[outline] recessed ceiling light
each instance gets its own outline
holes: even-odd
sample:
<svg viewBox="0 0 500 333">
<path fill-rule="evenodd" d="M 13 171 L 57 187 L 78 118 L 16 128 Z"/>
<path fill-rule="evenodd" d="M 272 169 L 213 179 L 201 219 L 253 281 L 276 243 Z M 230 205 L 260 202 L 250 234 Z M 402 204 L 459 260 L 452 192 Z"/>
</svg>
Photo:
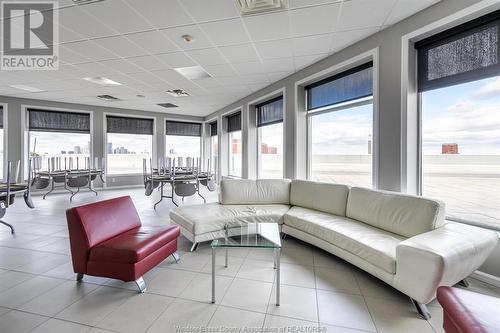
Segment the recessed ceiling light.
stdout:
<svg viewBox="0 0 500 333">
<path fill-rule="evenodd" d="M 174 89 L 172 90 L 167 90 L 166 93 L 167 93 L 174 97 L 187 97 L 191 95 L 187 92 L 181 89 Z"/>
<path fill-rule="evenodd" d="M 84 80 L 94 83 L 107 86 L 118 86 L 122 85 L 122 84 L 105 77 L 85 77 Z"/>
<path fill-rule="evenodd" d="M 177 105 L 170 103 L 161 103 L 156 105 L 166 108 L 173 108 L 178 107 Z"/>
<path fill-rule="evenodd" d="M 10 85 L 10 87 L 26 91 L 35 93 L 38 92 L 43 92 L 44 90 L 38 88 L 25 85 Z"/>
<path fill-rule="evenodd" d="M 186 43 L 190 43 L 195 41 L 194 37 L 190 35 L 182 35 L 181 37 Z"/>
<path fill-rule="evenodd" d="M 113 102 L 114 101 L 119 101 L 120 99 L 116 97 L 109 95 L 98 95 L 97 98 L 101 100 Z"/>
<path fill-rule="evenodd" d="M 174 68 L 174 70 L 178 72 L 178 73 L 191 80 L 212 77 L 200 66 L 192 66 L 188 67 Z"/>
<path fill-rule="evenodd" d="M 146 96 L 141 94 L 137 94 L 136 97 L 141 98 L 145 98 Z"/>
</svg>

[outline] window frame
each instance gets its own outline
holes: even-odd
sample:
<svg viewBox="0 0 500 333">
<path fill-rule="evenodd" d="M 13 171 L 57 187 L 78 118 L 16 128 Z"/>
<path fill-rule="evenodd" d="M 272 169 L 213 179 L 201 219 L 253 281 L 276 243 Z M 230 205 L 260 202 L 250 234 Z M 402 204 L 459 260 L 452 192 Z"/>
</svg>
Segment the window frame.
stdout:
<svg viewBox="0 0 500 333">
<path fill-rule="evenodd" d="M 227 145 L 228 151 L 228 161 L 227 159 L 228 167 L 228 177 L 240 179 L 244 178 L 243 177 L 243 133 L 242 129 L 236 131 L 228 132 L 228 147 Z M 231 135 L 232 133 L 236 133 L 239 132 L 241 137 L 241 142 L 240 140 L 241 148 L 241 175 L 234 175 L 230 173 L 231 157 L 231 148 L 232 150 Z"/>
<path fill-rule="evenodd" d="M 199 146 L 200 157 L 203 166 L 203 162 L 205 154 L 205 153 L 203 148 L 205 140 L 205 128 L 204 124 L 207 122 L 180 118 L 176 118 L 164 117 L 163 120 L 163 136 L 164 148 L 164 152 L 165 158 L 167 155 L 167 131 L 166 129 L 167 125 L 167 121 L 177 122 L 196 123 L 200 124 L 201 128 L 201 133 L 199 137 L 200 141 Z"/>
<path fill-rule="evenodd" d="M 153 119 L 153 125 L 152 144 L 151 156 L 152 160 L 156 160 L 156 141 L 155 139 L 157 135 L 156 130 L 156 117 L 152 116 L 146 116 L 133 114 L 119 113 L 103 112 L 103 155 L 105 158 L 105 173 L 106 177 L 113 177 L 134 176 L 141 175 L 143 171 L 135 173 L 129 173 L 109 174 L 109 168 L 107 148 L 108 139 L 107 126 L 107 116 L 111 116 L 128 118 L 132 118 Z M 134 133 L 129 135 L 135 135 Z"/>
<path fill-rule="evenodd" d="M 3 116 L 2 114 L 3 120 L 3 162 L 1 166 L 2 170 L 2 175 L 1 180 L 6 181 L 5 175 L 6 176 L 5 170 L 7 169 L 8 161 L 8 107 L 8 103 L 0 103 L 0 107 L 1 107 L 3 111 Z"/>
</svg>

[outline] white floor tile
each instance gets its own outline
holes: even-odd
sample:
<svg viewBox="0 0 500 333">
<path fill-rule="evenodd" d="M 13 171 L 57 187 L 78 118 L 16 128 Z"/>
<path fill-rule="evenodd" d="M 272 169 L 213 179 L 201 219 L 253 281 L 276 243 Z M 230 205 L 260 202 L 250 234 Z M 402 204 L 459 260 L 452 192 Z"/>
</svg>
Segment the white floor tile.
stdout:
<svg viewBox="0 0 500 333">
<path fill-rule="evenodd" d="M 314 322 L 300 320 L 284 317 L 272 315 L 268 314 L 265 319 L 263 332 L 315 332 L 315 329 L 318 328 L 318 323 Z"/>
<path fill-rule="evenodd" d="M 271 297 L 267 310 L 267 313 L 275 315 L 294 318 L 309 321 L 313 321 L 317 322 L 318 320 L 316 293 L 315 289 L 284 285 L 282 285 L 280 291 L 280 306 L 276 306 L 274 297 Z M 273 286 L 272 295 L 275 295 L 275 286 Z"/>
<path fill-rule="evenodd" d="M 37 276 L 35 277 L 4 291 L 0 295 L 0 306 L 11 308 L 17 308 L 36 297 L 58 286 L 65 282 L 64 280 L 41 276 Z"/>
<path fill-rule="evenodd" d="M 189 284 L 197 274 L 197 273 L 190 271 L 179 270 L 169 269 L 164 269 L 160 268 L 151 281 L 147 281 L 147 292 L 154 293 L 169 296 L 177 297 Z"/>
<path fill-rule="evenodd" d="M 1 316 L 0 317 L 0 332 L 5 333 L 22 333 L 30 331 L 45 321 L 49 319 L 49 318 L 37 315 L 19 311 L 13 310 Z"/>
<path fill-rule="evenodd" d="M 274 263 L 271 261 L 265 261 L 249 259 L 246 259 L 242 264 L 236 276 L 236 277 L 261 281 L 268 282 L 273 282 L 275 274 Z"/>
<path fill-rule="evenodd" d="M 272 283 L 235 278 L 226 293 L 221 302 L 221 305 L 229 306 L 252 311 L 265 313 L 268 305 L 273 284 Z"/>
<path fill-rule="evenodd" d="M 60 320 L 56 319 L 49 319 L 49 320 L 38 326 L 30 332 L 33 333 L 70 333 L 68 332 L 75 333 L 84 333 L 88 331 L 92 327 Z"/>
<path fill-rule="evenodd" d="M 357 282 L 351 269 L 342 267 L 316 266 L 315 271 L 316 288 L 324 290 L 343 292 L 354 294 L 361 294 L 361 292 Z"/>
<path fill-rule="evenodd" d="M 198 273 L 179 296 L 180 298 L 199 301 L 202 302 L 211 302 L 212 288 L 212 278 L 210 274 Z M 228 277 L 222 276 L 216 276 L 216 303 L 220 302 L 227 290 L 233 279 Z"/>
<path fill-rule="evenodd" d="M 208 326 L 211 329 L 218 329 L 220 332 L 223 329 L 232 329 L 237 332 L 236 328 L 237 329 L 241 329 L 245 328 L 251 332 L 255 331 L 256 333 L 262 327 L 265 319 L 265 314 L 238 309 L 221 306 L 219 306 L 212 318 Z"/>
</svg>

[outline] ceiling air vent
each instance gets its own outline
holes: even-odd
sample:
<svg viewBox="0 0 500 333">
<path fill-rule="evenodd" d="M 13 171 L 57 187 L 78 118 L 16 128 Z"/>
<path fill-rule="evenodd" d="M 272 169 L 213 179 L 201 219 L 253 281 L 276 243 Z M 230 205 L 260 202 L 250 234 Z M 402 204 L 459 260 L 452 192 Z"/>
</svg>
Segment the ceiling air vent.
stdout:
<svg viewBox="0 0 500 333">
<path fill-rule="evenodd" d="M 288 0 L 235 0 L 236 4 L 242 15 L 247 15 L 260 14 L 279 10 L 288 9 Z"/>
<path fill-rule="evenodd" d="M 84 5 L 92 3 L 104 1 L 105 0 L 73 0 L 73 3 L 77 5 Z"/>
<path fill-rule="evenodd" d="M 156 104 L 158 105 L 165 108 L 173 108 L 178 107 L 177 105 L 170 103 L 159 103 L 161 104 Z"/>
<path fill-rule="evenodd" d="M 101 100 L 108 101 L 119 101 L 120 99 L 116 97 L 109 95 L 98 95 L 97 98 Z"/>
<path fill-rule="evenodd" d="M 181 89 L 174 89 L 172 90 L 168 90 L 165 92 L 174 97 L 187 97 L 191 95 L 187 92 Z"/>
</svg>

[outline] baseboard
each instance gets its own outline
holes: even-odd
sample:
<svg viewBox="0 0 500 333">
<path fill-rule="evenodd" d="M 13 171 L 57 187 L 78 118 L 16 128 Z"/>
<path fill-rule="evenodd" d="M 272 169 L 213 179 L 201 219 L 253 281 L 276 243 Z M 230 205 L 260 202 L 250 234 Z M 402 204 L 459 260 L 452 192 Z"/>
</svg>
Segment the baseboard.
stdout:
<svg viewBox="0 0 500 333">
<path fill-rule="evenodd" d="M 470 276 L 470 277 L 486 283 L 500 288 L 500 277 L 495 276 L 479 271 L 474 271 Z"/>
</svg>

